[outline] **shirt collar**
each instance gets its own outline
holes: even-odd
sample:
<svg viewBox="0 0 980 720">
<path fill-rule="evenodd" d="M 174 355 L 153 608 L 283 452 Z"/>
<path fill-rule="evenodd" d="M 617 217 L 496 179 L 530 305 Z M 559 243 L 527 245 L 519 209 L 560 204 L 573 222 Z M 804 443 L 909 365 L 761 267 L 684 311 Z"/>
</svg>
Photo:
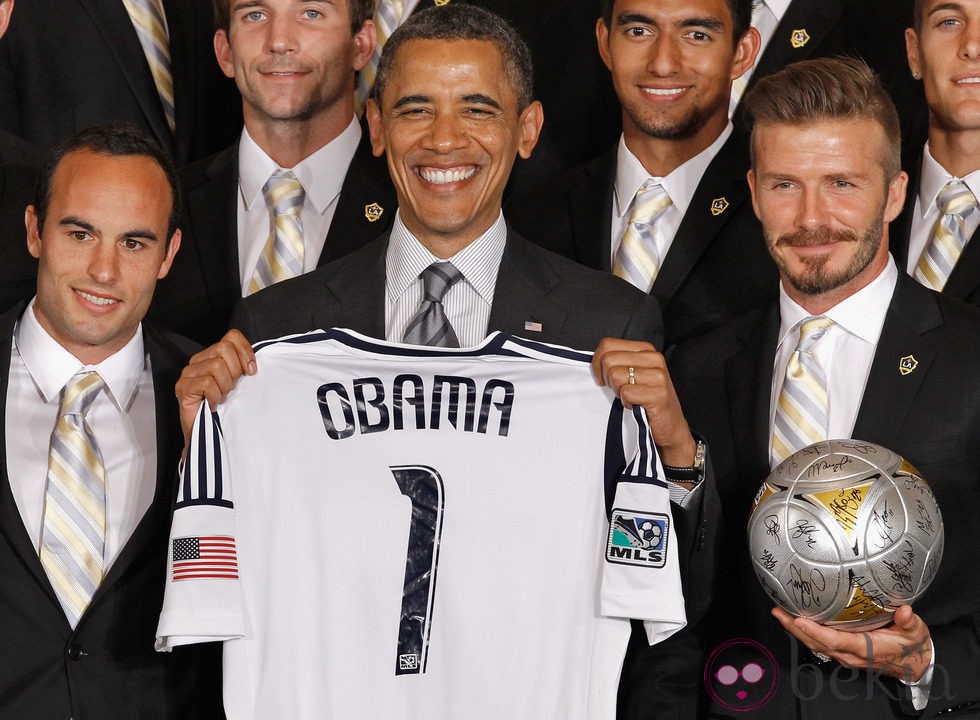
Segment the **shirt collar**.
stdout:
<svg viewBox="0 0 980 720">
<path fill-rule="evenodd" d="M 961 179 L 979 200 L 980 198 L 980 169 L 975 170 L 962 178 L 957 178 L 950 173 L 932 156 L 928 140 L 923 149 L 922 167 L 918 191 L 918 204 L 921 217 L 925 217 L 928 211 L 935 206 L 939 193 L 950 181 Z"/>
<path fill-rule="evenodd" d="M 790 4 L 791 0 L 764 0 L 760 3 L 766 6 L 775 17 L 778 23 L 780 22 L 787 11 Z"/>
<path fill-rule="evenodd" d="M 871 344 L 877 344 L 888 308 L 894 292 L 898 277 L 898 269 L 891 255 L 883 271 L 867 285 L 842 301 L 823 314 L 847 332 Z M 780 326 L 779 335 L 779 346 L 787 339 L 787 335 L 797 327 L 799 323 L 812 315 L 789 297 L 781 281 L 779 291 Z M 795 334 L 792 341 L 796 344 Z"/>
<path fill-rule="evenodd" d="M 33 299 L 27 309 L 18 321 L 14 334 L 14 344 L 44 401 L 49 402 L 60 395 L 61 391 L 74 374 L 83 369 L 95 370 L 105 382 L 112 400 L 121 411 L 125 412 L 131 403 L 145 366 L 145 358 L 142 327 L 138 326 L 133 338 L 118 351 L 98 364 L 86 365 L 82 363 L 48 334 L 35 317 Z"/>
<path fill-rule="evenodd" d="M 502 212 L 488 230 L 455 255 L 447 259 L 460 271 L 464 279 L 487 303 L 492 304 L 497 276 L 507 237 L 507 228 Z M 402 221 L 399 210 L 393 222 L 386 257 L 386 289 L 388 298 L 399 298 L 413 282 L 418 279 L 421 272 L 431 264 L 440 260 L 415 238 Z"/>
<path fill-rule="evenodd" d="M 681 217 L 685 214 L 707 168 L 731 135 L 733 127 L 731 121 L 711 145 L 663 177 L 651 176 L 638 159 L 626 146 L 625 137 L 621 136 L 617 152 L 617 169 L 614 189 L 615 203 L 614 211 L 618 217 L 624 217 L 630 210 L 631 204 L 637 191 L 648 179 L 652 179 L 664 188 Z"/>
<path fill-rule="evenodd" d="M 346 172 L 337 172 L 338 168 L 348 168 L 359 144 L 362 132 L 359 124 L 354 117 L 341 134 L 291 168 L 284 168 L 293 172 L 302 185 L 307 198 L 318 214 L 322 214 L 340 193 Z M 250 210 L 254 202 L 263 202 L 262 189 L 269 178 L 279 167 L 251 137 L 246 129 L 243 130 L 239 145 L 239 182 L 245 209 Z"/>
</svg>

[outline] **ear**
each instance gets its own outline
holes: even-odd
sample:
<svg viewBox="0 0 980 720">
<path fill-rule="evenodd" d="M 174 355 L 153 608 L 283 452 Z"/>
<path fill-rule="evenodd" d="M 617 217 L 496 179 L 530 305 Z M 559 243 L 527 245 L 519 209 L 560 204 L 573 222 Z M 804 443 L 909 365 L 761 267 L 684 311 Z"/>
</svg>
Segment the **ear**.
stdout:
<svg viewBox="0 0 980 720">
<path fill-rule="evenodd" d="M 751 27 L 743 35 L 736 44 L 731 76 L 732 80 L 742 76 L 746 72 L 753 66 L 760 50 L 761 46 L 761 36 L 756 28 Z"/>
<path fill-rule="evenodd" d="M 908 181 L 908 174 L 902 170 L 892 179 L 888 185 L 886 202 L 883 218 L 884 222 L 889 223 L 893 221 L 900 213 L 904 206 Z"/>
<path fill-rule="evenodd" d="M 27 238 L 27 246 L 30 253 L 35 259 L 39 259 L 41 254 L 42 245 L 38 225 L 38 219 L 34 205 L 28 205 L 25 211 L 25 223 Z"/>
<path fill-rule="evenodd" d="M 754 212 L 757 218 L 761 221 L 758 201 L 757 196 L 756 177 L 752 168 L 747 171 L 746 178 L 749 188 Z"/>
<path fill-rule="evenodd" d="M 8 28 L 13 10 L 14 0 L 0 0 L 0 37 L 2 37 Z"/>
<path fill-rule="evenodd" d="M 914 78 L 918 79 L 922 77 L 921 68 L 918 37 L 916 31 L 912 28 L 905 29 L 905 39 L 908 65 Z"/>
<path fill-rule="evenodd" d="M 168 249 L 157 276 L 157 279 L 163 279 L 168 273 L 172 265 L 172 263 L 180 247 L 181 241 L 181 231 L 178 227 L 170 239 Z"/>
<path fill-rule="evenodd" d="M 602 60 L 607 69 L 612 70 L 611 61 L 611 57 L 609 49 L 609 29 L 601 16 L 597 21 L 596 26 L 596 36 L 599 53 Z"/>
<path fill-rule="evenodd" d="M 521 136 L 518 146 L 518 155 L 523 159 L 528 159 L 537 143 L 544 122 L 543 107 L 539 101 L 533 101 L 521 114 L 519 121 Z"/>
<path fill-rule="evenodd" d="M 376 28 L 373 20 L 368 19 L 353 37 L 353 43 L 354 55 L 352 60 L 353 70 L 358 71 L 362 69 L 370 60 L 377 46 L 377 37 Z"/>
<path fill-rule="evenodd" d="M 229 39 L 225 30 L 220 29 L 215 32 L 214 39 L 214 49 L 218 64 L 223 73 L 226 77 L 235 79 L 233 57 Z"/>
<path fill-rule="evenodd" d="M 369 133 L 373 155 L 380 158 L 385 152 L 381 112 L 377 102 L 373 98 L 369 98 L 366 102 L 365 107 L 365 115 L 368 123 Z"/>
</svg>

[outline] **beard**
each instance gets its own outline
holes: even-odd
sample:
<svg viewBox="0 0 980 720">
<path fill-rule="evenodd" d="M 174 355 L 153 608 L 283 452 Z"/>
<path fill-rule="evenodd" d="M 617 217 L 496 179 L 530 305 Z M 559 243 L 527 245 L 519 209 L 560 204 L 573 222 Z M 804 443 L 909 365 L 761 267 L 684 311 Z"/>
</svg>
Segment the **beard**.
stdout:
<svg viewBox="0 0 980 720">
<path fill-rule="evenodd" d="M 856 244 L 856 249 L 848 264 L 839 270 L 831 270 L 826 267 L 830 254 L 801 258 L 804 269 L 794 274 L 783 256 L 777 253 L 771 253 L 782 275 L 794 289 L 805 295 L 820 295 L 839 288 L 859 275 L 871 262 L 878 252 L 883 234 L 883 218 L 880 214 L 868 227 L 860 238 L 852 231 L 831 232 L 829 228 L 821 227 L 815 230 L 801 230 L 778 237 L 774 243 L 770 243 L 771 248 L 788 247 L 803 247 L 823 245 L 835 242 L 850 242 Z"/>
<path fill-rule="evenodd" d="M 691 137 L 701 130 L 706 121 L 704 114 L 700 108 L 693 106 L 686 115 L 678 119 L 663 118 L 659 116 L 645 116 L 639 112 L 631 112 L 630 108 L 626 108 L 627 113 L 634 124 L 647 136 L 662 139 L 685 139 Z"/>
</svg>

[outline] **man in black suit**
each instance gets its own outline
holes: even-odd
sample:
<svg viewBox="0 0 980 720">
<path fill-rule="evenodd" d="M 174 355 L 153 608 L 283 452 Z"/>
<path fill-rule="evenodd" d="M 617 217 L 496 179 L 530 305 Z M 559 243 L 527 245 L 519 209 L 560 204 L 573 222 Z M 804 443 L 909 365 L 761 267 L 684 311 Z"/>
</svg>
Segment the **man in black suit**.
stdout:
<svg viewBox="0 0 980 720">
<path fill-rule="evenodd" d="M 980 78 L 980 59 L 973 45 L 973 35 L 980 26 L 980 1 L 964 0 L 953 5 L 927 0 L 916 4 L 913 27 L 907 30 L 908 61 L 914 77 L 922 79 L 929 110 L 929 139 L 906 164 L 910 177 L 910 188 L 903 213 L 893 226 L 894 252 L 898 263 L 922 284 L 975 305 L 980 305 L 980 242 L 973 242 L 980 225 L 977 197 L 980 192 L 980 115 L 971 79 Z M 955 239 L 953 245 L 946 245 L 946 238 Z"/>
<path fill-rule="evenodd" d="M 294 268 L 273 278 L 305 272 L 354 250 L 386 231 L 398 205 L 383 161 L 374 157 L 354 113 L 354 74 L 371 56 L 375 42 L 371 0 L 349 0 L 315 9 L 295 0 L 272 0 L 258 10 L 245 0 L 216 0 L 215 51 L 224 74 L 234 77 L 241 92 L 245 126 L 238 143 L 181 171 L 185 200 L 181 223 L 185 245 L 170 276 L 160 284 L 150 318 L 203 343 L 216 342 L 227 328 L 233 306 L 242 297 L 271 281 L 255 282 L 275 241 L 276 211 L 264 188 L 275 174 L 286 170 L 300 182 L 304 195 L 300 209 L 302 249 Z M 305 13 L 316 12 L 316 23 Z"/>
<path fill-rule="evenodd" d="M 209 720 L 221 716 L 219 648 L 166 657 L 153 651 L 154 630 L 162 599 L 175 471 L 180 452 L 179 416 L 171 394 L 180 369 L 193 346 L 187 341 L 140 324 L 158 279 L 167 273 L 181 241 L 174 210 L 177 178 L 168 158 L 149 140 L 129 129 L 95 127 L 69 139 L 52 157 L 35 201 L 26 211 L 28 249 L 40 262 L 35 298 L 0 315 L 0 374 L 3 390 L 2 418 L 6 427 L 0 495 L 0 612 L 6 620 L 0 625 L 0 712 L 4 717 L 60 719 L 135 717 Z M 72 420 L 68 399 L 80 381 L 102 383 L 81 419 Z M 91 435 L 88 443 L 66 440 L 63 425 L 78 425 Z M 94 459 L 82 463 L 83 449 Z"/>
<path fill-rule="evenodd" d="M 128 122 L 143 131 L 182 164 L 216 151 L 232 140 L 242 119 L 234 100 L 234 87 L 215 67 L 211 47 L 213 24 L 209 5 L 199 0 L 151 0 L 162 4 L 169 57 L 174 112 L 172 129 L 136 27 L 122 0 L 53 0 L 19 3 L 8 34 L 0 44 L 0 126 L 46 150 L 81 129 L 106 122 Z"/>
<path fill-rule="evenodd" d="M 745 707 L 709 673 L 706 686 L 714 701 L 711 717 L 740 717 L 754 704 L 754 717 L 865 718 L 931 717 L 951 707 L 976 704 L 980 662 L 980 590 L 971 528 L 980 510 L 980 470 L 976 450 L 980 437 L 980 381 L 972 370 L 980 345 L 980 315 L 971 307 L 920 287 L 897 268 L 888 251 L 888 225 L 902 208 L 907 178 L 900 168 L 900 139 L 897 112 L 868 66 L 856 60 L 817 60 L 798 63 L 760 82 L 745 100 L 755 122 L 752 138 L 753 164 L 748 183 L 781 279 L 779 302 L 675 348 L 669 363 L 685 411 L 710 443 L 726 518 L 721 530 L 730 541 L 722 554 L 705 643 L 707 651 L 737 637 L 763 644 L 775 659 L 778 669 L 747 642 L 732 667 L 762 662 L 772 697 L 748 694 Z M 936 493 L 945 521 L 946 551 L 932 587 L 914 608 L 903 606 L 887 626 L 864 633 L 844 633 L 776 610 L 751 571 L 745 540 L 745 525 L 753 497 L 771 466 L 815 439 L 849 437 L 881 444 L 899 453 L 920 470 Z M 794 362 L 826 396 L 822 412 L 811 410 L 808 423 L 794 414 Z M 810 390 L 811 408 L 821 407 L 820 392 Z M 808 328 L 821 328 L 810 340 Z"/>
<path fill-rule="evenodd" d="M 664 368 L 663 357 L 650 345 L 660 341 L 660 321 L 656 301 L 608 275 L 591 270 L 534 246 L 506 227 L 500 203 L 515 157 L 530 155 L 541 127 L 541 105 L 532 101 L 529 53 L 510 27 L 486 11 L 461 3 L 414 16 L 389 39 L 380 65 L 377 99 L 369 102 L 367 112 L 374 152 L 385 155 L 398 193 L 399 212 L 388 236 L 309 274 L 276 285 L 241 301 L 231 324 L 254 340 L 322 327 L 341 326 L 394 341 L 405 340 L 423 302 L 423 274 L 460 274 L 439 304 L 459 346 L 475 345 L 495 330 L 578 347 L 599 347 L 593 364 L 598 382 L 611 386 L 626 403 L 647 406 L 655 441 L 680 496 L 694 490 L 703 475 L 697 441 L 691 436 Z M 221 342 L 194 356 L 177 386 L 188 430 L 203 398 L 217 405 L 242 373 L 262 372 L 242 332 L 231 330 Z M 676 511 L 685 573 L 704 551 L 702 529 L 712 503 L 710 483 L 690 495 L 690 510 Z M 686 702 L 677 688 L 663 685 L 661 700 L 667 706 Z M 674 657 L 664 652 L 660 661 L 674 664 Z"/>
<path fill-rule="evenodd" d="M 728 105 L 733 81 L 752 65 L 758 48 L 759 34 L 750 26 L 751 0 L 606 0 L 596 29 L 599 51 L 610 72 L 622 106 L 623 134 L 618 145 L 601 157 L 508 204 L 508 216 L 520 232 L 545 247 L 597 269 L 612 270 L 658 299 L 664 313 L 666 347 L 701 333 L 773 298 L 776 276 L 761 244 L 761 229 L 751 209 L 744 173 L 749 164 L 746 139 L 728 121 Z M 644 196 L 664 191 L 670 203 L 654 217 L 646 212 Z M 638 237 L 647 246 L 638 260 L 635 243 Z"/>
</svg>

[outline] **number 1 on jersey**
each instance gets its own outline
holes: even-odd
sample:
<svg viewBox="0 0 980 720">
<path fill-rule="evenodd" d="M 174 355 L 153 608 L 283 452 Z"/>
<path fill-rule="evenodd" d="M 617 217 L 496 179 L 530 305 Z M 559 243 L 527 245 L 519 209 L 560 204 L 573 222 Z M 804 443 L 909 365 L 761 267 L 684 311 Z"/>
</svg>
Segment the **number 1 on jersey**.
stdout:
<svg viewBox="0 0 980 720">
<path fill-rule="evenodd" d="M 425 669 L 433 607 L 444 504 L 444 488 L 442 479 L 435 469 L 424 466 L 392 466 L 391 470 L 401 493 L 410 499 L 412 508 L 405 572 L 395 671 L 395 675 L 424 673 Z"/>
</svg>

